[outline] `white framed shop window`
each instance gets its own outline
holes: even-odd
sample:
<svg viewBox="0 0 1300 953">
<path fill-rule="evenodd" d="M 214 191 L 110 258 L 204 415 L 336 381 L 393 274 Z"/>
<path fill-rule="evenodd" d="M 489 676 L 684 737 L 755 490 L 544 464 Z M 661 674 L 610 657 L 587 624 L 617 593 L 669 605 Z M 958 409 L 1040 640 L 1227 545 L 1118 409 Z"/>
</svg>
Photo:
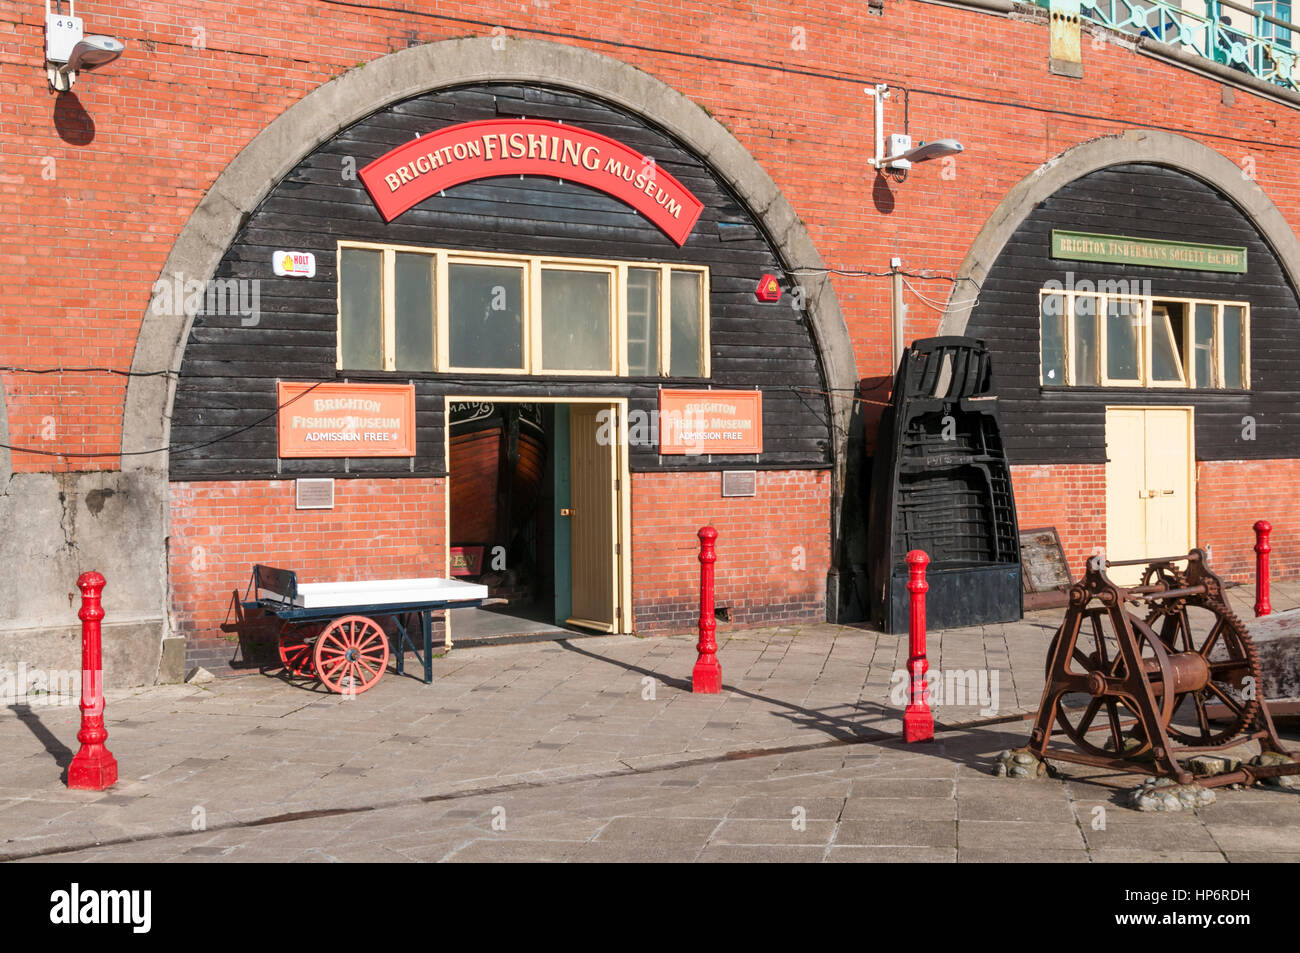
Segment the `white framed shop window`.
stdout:
<svg viewBox="0 0 1300 953">
<path fill-rule="evenodd" d="M 1040 293 L 1040 384 L 1044 387 L 1087 386 L 1202 389 L 1248 389 L 1250 385 L 1250 309 L 1248 303 L 1205 299 L 1128 295 L 1044 289 Z"/>
<path fill-rule="evenodd" d="M 478 374 L 710 378 L 709 269 L 703 266 L 514 255 L 342 241 L 338 243 L 336 366 L 339 370 L 426 371 Z"/>
</svg>

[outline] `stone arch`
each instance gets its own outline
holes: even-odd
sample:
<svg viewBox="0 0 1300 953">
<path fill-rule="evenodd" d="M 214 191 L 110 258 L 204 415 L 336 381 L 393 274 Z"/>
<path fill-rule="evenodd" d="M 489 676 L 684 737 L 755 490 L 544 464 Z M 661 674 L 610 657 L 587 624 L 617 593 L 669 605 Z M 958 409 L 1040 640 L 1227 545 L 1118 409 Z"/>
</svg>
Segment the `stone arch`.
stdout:
<svg viewBox="0 0 1300 953">
<path fill-rule="evenodd" d="M 12 470 L 11 452 L 9 449 L 10 439 L 7 415 L 7 402 L 4 393 L 0 390 L 0 481 L 8 481 Z"/>
<path fill-rule="evenodd" d="M 484 81 L 537 82 L 589 94 L 646 118 L 694 150 L 736 194 L 762 224 L 788 269 L 825 270 L 825 265 L 799 217 L 769 175 L 725 128 L 681 93 L 639 69 L 588 49 L 545 41 L 509 39 L 497 50 L 492 37 L 441 41 L 389 54 L 318 87 L 263 129 L 225 168 L 187 221 L 163 267 L 162 274 L 209 280 L 248 214 L 302 158 L 343 129 L 376 110 L 430 90 Z M 132 363 L 134 373 L 171 371 L 171 376 L 132 376 L 123 409 L 122 468 L 168 471 L 167 453 L 128 455 L 168 445 L 175 385 L 192 322 L 184 313 L 158 314 L 150 307 L 142 320 Z M 858 379 L 851 340 L 831 283 L 823 273 L 804 280 L 806 303 L 827 384 L 834 391 L 851 391 Z M 852 401 L 832 401 L 836 486 L 842 488 Z"/>
<path fill-rule="evenodd" d="M 1036 206 L 1069 183 L 1101 168 L 1132 163 L 1147 163 L 1172 168 L 1204 181 L 1230 199 L 1247 217 L 1274 250 L 1293 287 L 1300 290 L 1300 242 L 1283 215 L 1264 191 L 1227 157 L 1196 140 L 1164 131 L 1128 130 L 1119 134 L 1097 138 L 1080 144 L 1046 162 L 1019 183 L 1000 202 L 979 232 L 956 275 L 982 283 L 1014 232 Z M 939 334 L 964 334 L 973 308 L 972 297 L 953 293 L 956 305 L 950 303 L 941 321 Z"/>
</svg>

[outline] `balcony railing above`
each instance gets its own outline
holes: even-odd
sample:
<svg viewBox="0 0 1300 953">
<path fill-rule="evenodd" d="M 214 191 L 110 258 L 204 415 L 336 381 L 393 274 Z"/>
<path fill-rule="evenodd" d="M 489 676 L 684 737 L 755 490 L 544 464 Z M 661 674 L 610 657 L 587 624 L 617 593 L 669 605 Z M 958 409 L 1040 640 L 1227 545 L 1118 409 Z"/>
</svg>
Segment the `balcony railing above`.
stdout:
<svg viewBox="0 0 1300 953">
<path fill-rule="evenodd" d="M 1188 10 L 1164 0 L 1082 0 L 1079 11 L 1082 17 L 1121 33 L 1149 38 L 1186 49 L 1200 56 L 1259 79 L 1294 91 L 1300 89 L 1300 65 L 1291 44 L 1292 32 L 1296 27 L 1289 22 L 1224 0 L 1206 0 L 1204 14 Z M 1040 7 L 1050 8 L 1052 0 L 1033 0 Z"/>
</svg>

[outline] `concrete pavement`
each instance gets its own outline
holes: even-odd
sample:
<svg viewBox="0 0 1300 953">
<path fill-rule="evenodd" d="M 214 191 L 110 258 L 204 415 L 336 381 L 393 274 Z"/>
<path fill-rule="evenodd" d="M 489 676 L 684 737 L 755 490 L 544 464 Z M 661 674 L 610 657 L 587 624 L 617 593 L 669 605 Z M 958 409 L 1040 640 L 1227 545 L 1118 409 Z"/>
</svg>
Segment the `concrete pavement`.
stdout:
<svg viewBox="0 0 1300 953">
<path fill-rule="evenodd" d="M 371 691 L 351 700 L 267 675 L 109 694 L 109 745 L 120 762 L 120 782 L 107 793 L 68 792 L 59 776 L 76 747 L 76 706 L 17 706 L 0 712 L 0 855 L 10 859 L 145 860 L 639 860 L 1222 860 L 1300 859 L 1300 796 L 1286 791 L 1221 791 L 1218 803 L 1193 814 L 1143 815 L 1119 806 L 1116 791 L 1138 781 L 1073 771 L 1063 780 L 1011 781 L 989 776 L 992 756 L 1025 740 L 1028 725 L 1014 717 L 1037 708 L 1046 649 L 1062 610 L 1046 610 L 1015 623 L 932 634 L 932 669 L 982 673 L 983 698 L 948 699 L 935 713 L 944 730 L 932 746 L 899 744 L 901 706 L 890 697 L 906 658 L 906 638 L 833 625 L 733 631 L 720 638 L 725 692 L 711 697 L 689 693 L 694 638 L 605 637 L 455 650 L 435 662 L 433 685 L 388 675 Z M 1274 586 L 1278 610 L 1300 604 L 1300 584 Z"/>
</svg>

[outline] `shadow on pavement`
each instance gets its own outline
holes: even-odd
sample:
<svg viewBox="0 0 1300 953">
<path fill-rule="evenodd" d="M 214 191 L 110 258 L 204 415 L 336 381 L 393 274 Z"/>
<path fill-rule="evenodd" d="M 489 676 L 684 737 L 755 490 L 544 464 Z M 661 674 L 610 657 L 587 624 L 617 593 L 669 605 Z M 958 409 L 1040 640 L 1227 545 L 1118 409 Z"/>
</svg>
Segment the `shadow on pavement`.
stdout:
<svg viewBox="0 0 1300 953">
<path fill-rule="evenodd" d="M 744 690 L 723 682 L 723 691 L 787 709 L 787 712 L 773 712 L 777 717 L 784 718 L 802 727 L 818 730 L 842 742 L 880 740 L 895 737 L 895 733 L 866 726 L 846 715 L 833 715 L 825 711 L 818 711 Z M 588 651 L 572 644 L 567 640 L 558 640 L 558 644 L 565 649 L 583 656 L 650 677 L 668 686 L 687 693 L 691 693 L 692 685 L 690 679 L 673 678 L 643 667 Z M 836 706 L 847 710 L 850 714 L 871 717 L 873 709 L 880 721 L 895 719 L 899 716 L 880 705 L 859 704 Z"/>
<path fill-rule="evenodd" d="M 13 704 L 8 707 L 33 734 L 42 745 L 45 751 L 52 756 L 57 766 L 62 769 L 61 780 L 66 782 L 67 769 L 74 756 L 74 752 L 65 745 L 46 728 L 30 705 Z"/>
</svg>

